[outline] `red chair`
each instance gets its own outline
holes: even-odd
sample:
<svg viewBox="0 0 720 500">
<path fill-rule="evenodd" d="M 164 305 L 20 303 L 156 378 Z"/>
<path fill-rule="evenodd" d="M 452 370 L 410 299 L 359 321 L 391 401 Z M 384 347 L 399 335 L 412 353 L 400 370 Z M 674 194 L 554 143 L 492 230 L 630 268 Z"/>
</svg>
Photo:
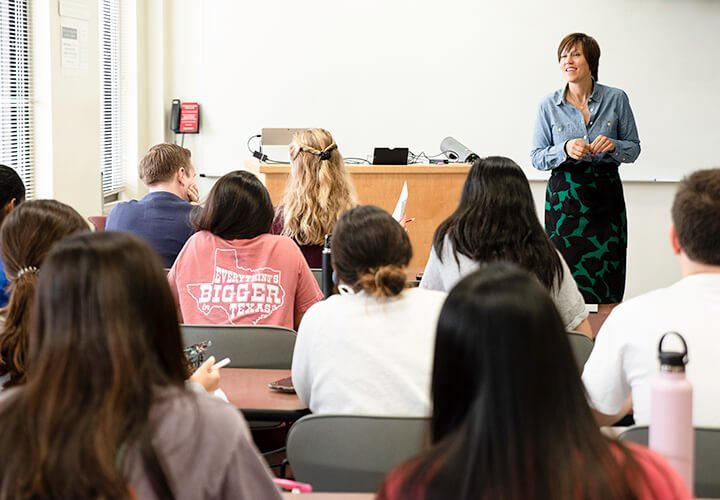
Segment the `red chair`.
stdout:
<svg viewBox="0 0 720 500">
<path fill-rule="evenodd" d="M 95 232 L 96 231 L 103 231 L 105 230 L 106 220 L 106 216 L 92 216 L 88 218 L 90 222 L 94 227 Z"/>
</svg>

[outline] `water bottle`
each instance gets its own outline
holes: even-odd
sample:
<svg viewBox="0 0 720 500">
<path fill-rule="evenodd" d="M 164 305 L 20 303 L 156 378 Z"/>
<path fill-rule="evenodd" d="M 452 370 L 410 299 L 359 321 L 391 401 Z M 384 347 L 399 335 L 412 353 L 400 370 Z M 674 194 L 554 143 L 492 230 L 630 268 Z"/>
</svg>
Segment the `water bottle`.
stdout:
<svg viewBox="0 0 720 500">
<path fill-rule="evenodd" d="M 322 291 L 325 298 L 326 298 L 333 294 L 334 290 L 333 273 L 331 258 L 331 248 L 330 244 L 331 234 L 325 234 L 324 243 L 322 251 Z"/>
<path fill-rule="evenodd" d="M 686 486 L 692 494 L 694 477 L 694 435 L 692 419 L 692 387 L 685 374 L 685 367 L 688 361 L 687 346 L 683 337 L 678 332 L 668 332 L 661 337 L 658 348 L 660 364 L 660 371 L 652 383 L 649 434 L 649 447 L 663 455 L 684 480 Z M 676 335 L 682 342 L 683 352 L 663 351 L 663 341 L 669 335 Z"/>
</svg>

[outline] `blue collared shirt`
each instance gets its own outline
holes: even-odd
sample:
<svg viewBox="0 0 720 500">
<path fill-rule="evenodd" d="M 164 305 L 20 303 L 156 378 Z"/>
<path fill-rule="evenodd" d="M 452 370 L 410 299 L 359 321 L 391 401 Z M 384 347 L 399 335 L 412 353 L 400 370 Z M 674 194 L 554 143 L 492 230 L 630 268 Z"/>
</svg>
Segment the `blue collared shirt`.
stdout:
<svg viewBox="0 0 720 500">
<path fill-rule="evenodd" d="M 118 203 L 107 216 L 105 231 L 124 231 L 137 235 L 146 241 L 161 256 L 164 266 L 168 268 L 172 266 L 178 254 L 193 231 L 189 218 L 192 205 L 187 201 L 170 192 L 159 191 L 148 193 L 141 201 L 134 200 Z"/>
<path fill-rule="evenodd" d="M 590 144 L 601 134 L 615 142 L 615 150 L 597 155 L 587 155 L 581 162 L 611 161 L 617 164 L 634 162 L 640 154 L 640 143 L 636 125 L 628 97 L 623 90 L 595 83 L 588 105 L 589 121 L 585 124 L 583 114 L 565 99 L 566 86 L 546 96 L 539 104 L 532 142 L 531 161 L 536 169 L 545 171 L 554 169 L 564 163 L 569 158 L 565 150 L 565 144 L 568 140 L 579 138 Z"/>
</svg>

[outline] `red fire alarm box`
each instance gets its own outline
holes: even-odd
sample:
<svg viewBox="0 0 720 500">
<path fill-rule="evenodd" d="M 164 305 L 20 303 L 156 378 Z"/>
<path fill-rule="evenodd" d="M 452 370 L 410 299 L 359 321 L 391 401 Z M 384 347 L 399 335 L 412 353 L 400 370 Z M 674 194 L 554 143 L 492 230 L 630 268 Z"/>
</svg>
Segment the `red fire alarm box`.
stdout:
<svg viewBox="0 0 720 500">
<path fill-rule="evenodd" d="M 199 129 L 199 103 L 184 102 L 181 106 L 181 110 L 179 132 L 182 133 L 198 133 Z"/>
</svg>

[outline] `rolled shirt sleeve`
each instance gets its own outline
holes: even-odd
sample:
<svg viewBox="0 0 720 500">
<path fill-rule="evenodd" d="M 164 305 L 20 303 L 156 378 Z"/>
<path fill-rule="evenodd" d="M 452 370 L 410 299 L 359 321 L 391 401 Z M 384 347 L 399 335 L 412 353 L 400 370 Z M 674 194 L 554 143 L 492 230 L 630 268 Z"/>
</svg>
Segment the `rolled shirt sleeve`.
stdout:
<svg viewBox="0 0 720 500">
<path fill-rule="evenodd" d="M 565 149 L 566 140 L 559 144 L 554 144 L 552 134 L 552 123 L 551 118 L 548 112 L 547 106 L 553 104 L 546 98 L 539 104 L 535 124 L 532 141 L 531 160 L 533 166 L 538 170 L 545 171 L 550 170 L 558 166 L 568 159 Z"/>
<path fill-rule="evenodd" d="M 641 151 L 639 137 L 633 113 L 629 103 L 629 99 L 624 91 L 620 91 L 621 95 L 618 100 L 618 139 L 615 140 L 615 150 L 614 154 L 617 160 L 622 163 L 632 163 L 637 159 Z"/>
</svg>

